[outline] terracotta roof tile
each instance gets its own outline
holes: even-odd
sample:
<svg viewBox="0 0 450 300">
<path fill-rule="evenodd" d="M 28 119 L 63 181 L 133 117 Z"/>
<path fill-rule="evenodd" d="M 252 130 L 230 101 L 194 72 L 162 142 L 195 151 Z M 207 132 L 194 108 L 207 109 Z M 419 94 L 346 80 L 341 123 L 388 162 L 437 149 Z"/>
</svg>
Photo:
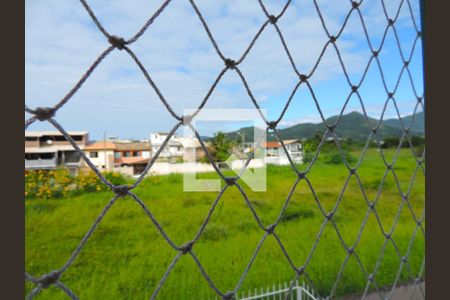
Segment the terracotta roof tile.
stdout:
<svg viewBox="0 0 450 300">
<path fill-rule="evenodd" d="M 116 148 L 114 143 L 113 143 L 109 141 L 100 141 L 87 145 L 85 148 L 85 150 L 113 150 Z"/>
</svg>

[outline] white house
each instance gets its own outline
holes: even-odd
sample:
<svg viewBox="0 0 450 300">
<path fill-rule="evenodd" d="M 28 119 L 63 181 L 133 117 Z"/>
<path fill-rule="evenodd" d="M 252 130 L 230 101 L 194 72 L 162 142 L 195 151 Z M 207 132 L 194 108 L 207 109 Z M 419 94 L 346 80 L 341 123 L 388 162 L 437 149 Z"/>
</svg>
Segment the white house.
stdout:
<svg viewBox="0 0 450 300">
<path fill-rule="evenodd" d="M 151 155 L 151 149 L 149 140 L 133 141 L 116 139 L 113 141 L 100 141 L 87 145 L 84 151 L 94 165 L 101 170 L 105 170 L 112 171 L 122 167 L 121 171 L 125 171 L 124 167 L 131 169 L 126 172 L 132 175 L 139 174 L 144 170 L 150 159 Z"/>
<path fill-rule="evenodd" d="M 114 143 L 110 141 L 99 141 L 91 144 L 85 147 L 84 151 L 91 162 L 98 168 L 102 170 L 112 170 L 114 167 L 114 153 L 116 148 Z"/>
<path fill-rule="evenodd" d="M 183 155 L 182 149 L 182 145 L 177 141 L 175 135 L 172 135 L 168 142 L 162 150 L 159 156 L 161 158 L 165 158 L 182 157 Z M 168 133 L 164 133 L 160 132 L 161 133 L 151 133 L 150 138 L 150 142 L 152 150 L 152 157 L 157 153 L 168 136 Z"/>
<path fill-rule="evenodd" d="M 197 138 L 193 136 L 187 137 L 180 137 L 175 134 L 170 137 L 168 142 L 160 153 L 159 157 L 168 159 L 173 158 L 183 158 L 188 161 L 193 161 L 196 156 L 198 157 L 203 155 L 201 149 L 200 143 Z M 155 155 L 162 145 L 167 138 L 169 133 L 152 133 L 150 136 L 150 142 L 152 150 L 152 155 Z"/>
<path fill-rule="evenodd" d="M 285 165 L 289 164 L 289 161 L 281 143 L 277 141 L 271 141 L 263 144 L 266 148 L 266 163 L 270 164 Z M 303 153 L 302 144 L 298 140 L 294 139 L 287 140 L 282 140 L 290 157 L 294 163 L 303 163 Z"/>
</svg>

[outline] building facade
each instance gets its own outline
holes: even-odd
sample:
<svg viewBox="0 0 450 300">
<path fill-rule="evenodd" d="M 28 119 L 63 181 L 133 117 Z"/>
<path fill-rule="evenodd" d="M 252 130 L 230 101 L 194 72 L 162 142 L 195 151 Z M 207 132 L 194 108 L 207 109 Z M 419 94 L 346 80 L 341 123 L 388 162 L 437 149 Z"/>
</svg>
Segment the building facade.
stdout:
<svg viewBox="0 0 450 300">
<path fill-rule="evenodd" d="M 184 161 L 191 162 L 204 156 L 204 153 L 201 147 L 201 145 L 197 138 L 192 136 L 190 137 L 180 137 L 175 134 L 170 137 L 170 138 L 165 146 L 161 151 L 158 157 L 164 160 L 181 159 Z M 152 133 L 150 136 L 150 142 L 152 150 L 152 157 L 157 153 L 168 136 L 168 133 Z"/>
<path fill-rule="evenodd" d="M 100 170 L 113 171 L 119 171 L 127 174 L 128 175 L 135 175 L 139 174 L 144 170 L 150 159 L 151 155 L 150 141 L 127 141 L 116 139 L 115 140 L 99 141 L 90 144 L 85 148 L 85 152 L 91 162 Z"/>
<path fill-rule="evenodd" d="M 94 165 L 100 170 L 105 170 L 109 171 L 114 169 L 115 161 L 114 163 L 114 158 L 115 144 L 109 141 L 99 141 L 90 144 L 85 147 L 84 151 L 86 155 L 92 163 Z"/>
<path fill-rule="evenodd" d="M 289 161 L 281 143 L 278 141 L 269 141 L 264 144 L 266 148 L 266 162 L 270 164 L 274 164 L 283 165 L 289 164 Z M 287 140 L 282 140 L 290 157 L 294 163 L 303 163 L 303 150 L 302 145 L 299 140 L 293 139 Z"/>
<path fill-rule="evenodd" d="M 73 147 L 59 131 L 25 131 L 25 170 L 42 169 L 52 170 L 62 166 L 74 171 L 82 165 L 82 160 L 80 156 Z M 80 149 L 84 150 L 88 142 L 88 131 L 69 131 L 68 133 Z"/>
</svg>

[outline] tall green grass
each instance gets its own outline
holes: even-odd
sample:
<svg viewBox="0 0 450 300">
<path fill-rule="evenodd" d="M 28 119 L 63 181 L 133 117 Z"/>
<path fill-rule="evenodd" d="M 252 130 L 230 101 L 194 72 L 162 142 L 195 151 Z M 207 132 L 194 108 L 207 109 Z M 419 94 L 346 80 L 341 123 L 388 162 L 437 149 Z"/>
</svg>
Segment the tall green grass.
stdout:
<svg viewBox="0 0 450 300">
<path fill-rule="evenodd" d="M 114 204 L 71 267 L 62 275 L 61 280 L 82 299 L 148 299 L 177 252 L 170 247 L 136 202 L 130 197 L 120 199 Z M 85 193 L 69 199 L 31 200 L 26 202 L 26 271 L 35 276 L 40 276 L 63 265 L 113 194 L 112 192 Z M 193 249 L 206 271 L 221 291 L 233 290 L 264 233 L 259 227 L 241 195 L 234 186 L 226 190 L 202 236 Z M 191 240 L 204 220 L 216 196 L 217 192 L 184 192 L 182 175 L 172 175 L 146 178 L 134 191 L 148 207 L 174 242 L 179 245 Z M 302 179 L 296 188 L 279 225 L 275 230 L 296 266 L 302 266 L 310 253 L 324 219 L 306 182 Z M 332 224 L 327 224 L 308 265 L 306 271 L 315 284 L 320 294 L 326 295 L 330 293 L 346 254 Z M 295 274 L 273 236 L 269 236 L 265 241 L 240 290 L 245 291 L 293 279 Z M 278 167 L 268 166 L 267 192 L 253 192 L 244 184 L 245 191 L 265 226 L 275 221 L 296 178 L 290 167 Z M 206 299 L 214 294 L 191 257 L 187 254 L 177 263 L 160 292 L 159 299 Z M 355 177 L 351 176 L 334 218 L 344 241 L 350 245 L 354 243 L 368 208 Z M 323 208 L 328 211 L 334 208 L 349 173 L 343 165 L 329 164 L 319 159 L 307 175 Z M 407 281 L 419 272 L 424 256 L 424 237 L 420 231 L 410 245 L 415 225 L 408 206 L 404 206 L 392 237 L 402 255 L 411 247 L 408 263 L 401 272 L 400 281 Z M 370 213 L 359 243 L 355 250 L 368 274 L 375 268 L 384 239 L 374 214 Z M 385 169 L 377 150 L 369 150 L 358 172 L 369 201 L 375 200 Z M 392 173 L 388 173 L 376 208 L 385 229 L 389 230 L 402 200 Z M 338 283 L 335 296 L 353 293 L 363 290 L 367 282 L 355 257 L 351 256 Z M 379 286 L 389 285 L 394 281 L 400 265 L 400 260 L 393 245 L 389 242 L 375 278 Z M 394 169 L 403 192 L 408 189 L 415 167 L 414 159 L 406 149 L 402 149 Z M 413 211 L 420 216 L 424 207 L 424 177 L 422 172 L 418 172 L 409 198 Z M 39 295 L 37 299 L 64 299 L 63 292 L 51 286 Z M 197 175 L 204 178 L 219 178 L 215 173 Z M 26 293 L 32 289 L 33 284 L 26 283 Z M 388 150 L 387 155 L 393 156 L 392 151 Z"/>
</svg>

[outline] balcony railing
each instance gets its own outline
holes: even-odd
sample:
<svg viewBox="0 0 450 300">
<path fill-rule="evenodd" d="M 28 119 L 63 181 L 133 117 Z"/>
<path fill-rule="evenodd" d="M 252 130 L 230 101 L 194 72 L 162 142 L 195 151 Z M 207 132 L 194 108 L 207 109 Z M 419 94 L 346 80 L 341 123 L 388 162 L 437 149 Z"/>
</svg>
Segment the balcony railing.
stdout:
<svg viewBox="0 0 450 300">
<path fill-rule="evenodd" d="M 56 168 L 57 164 L 55 159 L 47 159 L 29 160 L 25 159 L 25 169 L 42 169 L 49 168 L 47 169 Z"/>
</svg>

